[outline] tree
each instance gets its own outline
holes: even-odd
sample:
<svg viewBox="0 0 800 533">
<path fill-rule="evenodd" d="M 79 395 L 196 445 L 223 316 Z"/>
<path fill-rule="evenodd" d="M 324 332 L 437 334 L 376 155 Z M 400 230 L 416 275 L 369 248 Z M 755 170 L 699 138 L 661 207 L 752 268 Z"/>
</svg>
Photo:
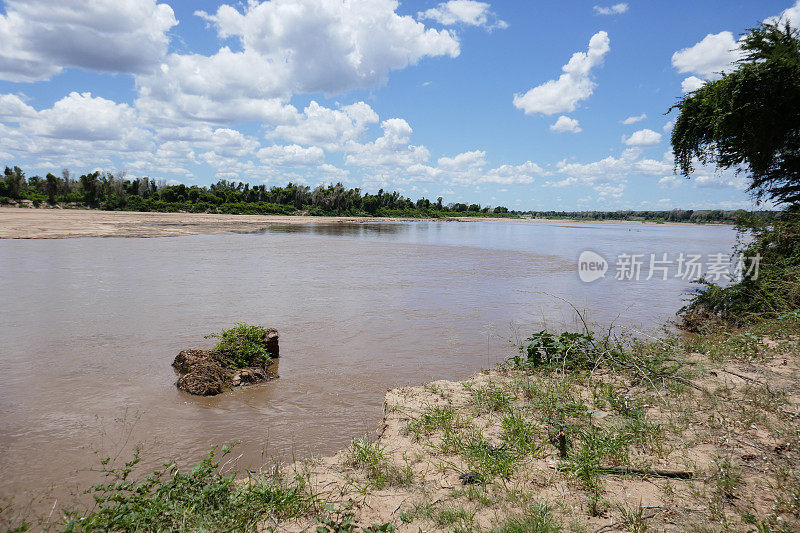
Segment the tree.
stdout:
<svg viewBox="0 0 800 533">
<path fill-rule="evenodd" d="M 51 173 L 46 174 L 45 191 L 48 197 L 48 202 L 52 205 L 56 204 L 55 199 L 58 192 L 59 182 L 57 177 Z"/>
<path fill-rule="evenodd" d="M 706 164 L 714 164 L 718 169 L 749 173 L 751 181 L 749 189 L 758 199 L 767 198 L 778 204 L 797 204 L 800 200 L 800 35 L 788 22 L 766 23 L 749 31 L 740 42 L 743 55 L 735 70 L 683 97 L 671 110 L 677 108 L 679 112 L 671 137 L 676 167 L 686 178 L 693 172 L 696 160 Z"/>
<path fill-rule="evenodd" d="M 20 198 L 20 194 L 22 189 L 26 183 L 24 172 L 17 166 L 11 168 L 6 166 L 4 172 L 4 179 L 9 196 L 16 199 Z"/>
</svg>

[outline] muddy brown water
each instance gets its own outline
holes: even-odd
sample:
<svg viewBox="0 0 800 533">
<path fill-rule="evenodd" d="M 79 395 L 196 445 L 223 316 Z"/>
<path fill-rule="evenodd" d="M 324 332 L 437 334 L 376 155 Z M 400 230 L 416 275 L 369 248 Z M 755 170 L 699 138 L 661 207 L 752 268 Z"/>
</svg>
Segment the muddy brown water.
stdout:
<svg viewBox="0 0 800 533">
<path fill-rule="evenodd" d="M 426 223 L 272 226 L 261 233 L 142 239 L 92 238 L 0 242 L 0 498 L 37 499 L 36 505 L 48 510 L 56 497 L 64 503 L 77 487 L 98 479 L 87 471 L 105 454 L 127 459 L 133 445 L 142 444 L 145 468 L 171 458 L 188 465 L 216 445 L 234 443 L 240 469 L 257 469 L 269 460 L 331 453 L 347 445 L 352 437 L 374 432 L 381 417 L 383 394 L 388 388 L 438 379 L 462 379 L 513 354 L 508 339 L 548 326 L 575 325 L 575 316 L 560 297 L 587 311 L 591 320 L 653 330 L 673 316 L 690 284 L 680 279 L 618 282 L 612 273 L 590 285 L 579 281 L 575 264 L 579 253 L 588 248 L 612 260 L 620 253 L 728 253 L 736 235 L 730 227 L 623 224 Z M 280 380 L 210 398 L 192 397 L 177 391 L 170 363 L 180 349 L 211 345 L 203 336 L 239 321 L 263 324 L 280 330 Z"/>
</svg>

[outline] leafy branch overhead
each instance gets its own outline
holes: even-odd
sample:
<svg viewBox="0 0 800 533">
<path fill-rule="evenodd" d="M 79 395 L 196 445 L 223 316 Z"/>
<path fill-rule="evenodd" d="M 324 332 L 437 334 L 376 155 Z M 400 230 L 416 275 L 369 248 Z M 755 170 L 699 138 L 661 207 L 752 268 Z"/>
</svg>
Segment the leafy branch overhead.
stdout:
<svg viewBox="0 0 800 533">
<path fill-rule="evenodd" d="M 751 180 L 749 188 L 758 199 L 767 199 L 779 204 L 797 204 L 800 200 L 800 33 L 787 22 L 765 23 L 746 34 L 739 42 L 743 55 L 736 69 L 686 95 L 672 109 L 680 110 L 671 137 L 677 171 L 688 177 L 693 173 L 697 162 L 715 165 L 718 170 L 731 170 L 748 174 Z"/>
</svg>

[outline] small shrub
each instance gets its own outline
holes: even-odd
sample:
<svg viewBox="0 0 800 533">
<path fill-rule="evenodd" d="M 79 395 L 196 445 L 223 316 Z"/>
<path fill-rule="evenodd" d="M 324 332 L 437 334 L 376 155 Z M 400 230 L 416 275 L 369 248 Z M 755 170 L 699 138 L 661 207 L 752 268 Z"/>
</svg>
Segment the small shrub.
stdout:
<svg viewBox="0 0 800 533">
<path fill-rule="evenodd" d="M 606 346 L 596 340 L 593 334 L 589 332 L 563 332 L 559 336 L 545 331 L 541 331 L 530 336 L 519 348 L 519 354 L 512 358 L 511 362 L 514 367 L 559 367 L 568 370 L 591 368 L 602 354 Z"/>
<path fill-rule="evenodd" d="M 304 514 L 314 502 L 296 486 L 289 485 L 278 477 L 253 477 L 245 484 L 234 483 L 236 472 L 223 474 L 215 453 L 211 452 L 189 472 L 182 472 L 173 464 L 166 464 L 163 469 L 155 471 L 140 479 L 132 479 L 135 469 L 140 460 L 138 453 L 122 467 L 111 467 L 109 458 L 102 461 L 102 471 L 107 481 L 94 485 L 90 490 L 96 505 L 87 512 L 76 510 L 65 510 L 63 530 L 89 532 L 98 531 L 247 531 L 255 529 L 258 522 L 270 514 L 279 518 L 292 518 Z M 231 452 L 226 446 L 222 448 L 222 457 Z"/>
<path fill-rule="evenodd" d="M 250 366 L 257 366 L 265 364 L 273 354 L 267 352 L 266 341 L 269 330 L 260 326 L 253 326 L 243 323 L 237 323 L 235 327 L 225 330 L 221 333 L 209 335 L 208 338 L 219 338 L 220 340 L 214 349 L 222 356 L 218 359 L 222 365 L 231 368 L 240 368 Z"/>
</svg>

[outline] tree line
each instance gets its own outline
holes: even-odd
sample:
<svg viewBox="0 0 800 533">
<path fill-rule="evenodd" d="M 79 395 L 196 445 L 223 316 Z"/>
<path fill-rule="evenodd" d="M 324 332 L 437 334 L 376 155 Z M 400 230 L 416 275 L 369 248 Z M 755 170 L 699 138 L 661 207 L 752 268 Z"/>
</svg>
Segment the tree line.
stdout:
<svg viewBox="0 0 800 533">
<path fill-rule="evenodd" d="M 165 181 L 148 178 L 126 179 L 126 176 L 97 171 L 74 178 L 68 170 L 63 170 L 60 177 L 49 172 L 45 177 L 35 176 L 27 178 L 22 168 L 6 166 L 0 186 L 0 204 L 23 203 L 25 199 L 35 207 L 46 205 L 72 207 L 85 207 L 109 210 L 243 214 L 307 214 L 311 215 L 434 218 L 450 216 L 472 216 L 517 217 L 503 205 L 495 207 L 461 203 L 445 203 L 441 196 L 434 201 L 426 198 L 413 200 L 396 192 L 386 192 L 382 189 L 376 194 L 365 193 L 359 188 L 347 188 L 341 183 L 311 187 L 290 182 L 285 186 L 250 185 L 246 183 L 223 180 L 209 186 L 168 185 Z"/>
<path fill-rule="evenodd" d="M 27 178 L 20 166 L 6 167 L 0 185 L 0 204 L 31 204 L 35 207 L 46 205 L 68 207 L 84 207 L 108 210 L 242 214 L 273 214 L 288 215 L 305 214 L 323 216 L 358 216 L 432 218 L 462 216 L 515 218 L 521 216 L 536 218 L 562 219 L 708 223 L 735 223 L 747 211 L 739 210 L 691 210 L 674 209 L 670 211 L 513 211 L 504 206 L 482 206 L 478 204 L 454 203 L 445 204 L 441 196 L 434 201 L 424 198 L 412 200 L 396 192 L 379 191 L 375 194 L 364 193 L 358 188 L 347 188 L 340 183 L 310 187 L 289 182 L 286 186 L 251 185 L 246 183 L 221 180 L 209 186 L 168 185 L 165 181 L 146 178 L 126 179 L 125 175 L 97 171 L 74 178 L 68 170 L 63 170 L 60 177 L 49 172 L 45 177 L 35 176 Z"/>
</svg>

